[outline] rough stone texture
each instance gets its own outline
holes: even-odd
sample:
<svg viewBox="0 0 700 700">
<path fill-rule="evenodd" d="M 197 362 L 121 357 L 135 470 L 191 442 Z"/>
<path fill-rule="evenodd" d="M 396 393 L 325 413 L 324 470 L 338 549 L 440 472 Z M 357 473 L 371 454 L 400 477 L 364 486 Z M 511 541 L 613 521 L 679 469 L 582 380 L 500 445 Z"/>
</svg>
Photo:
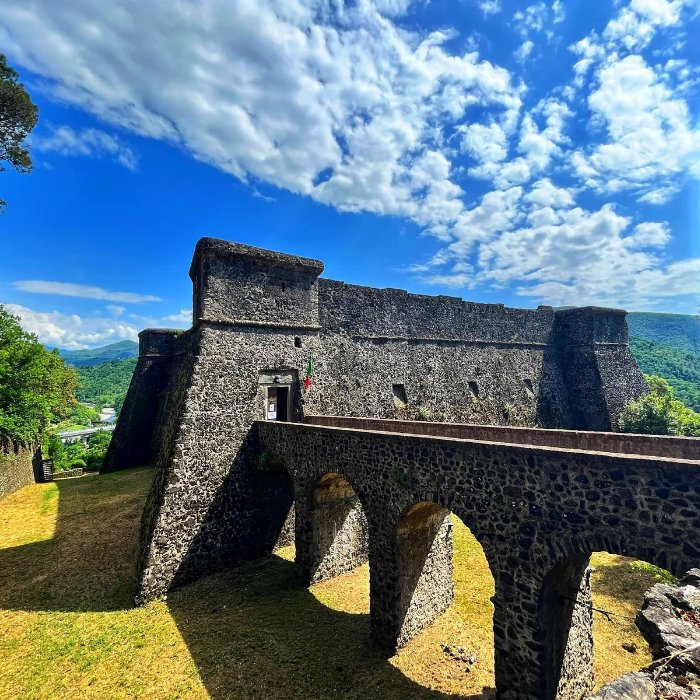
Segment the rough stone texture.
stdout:
<svg viewBox="0 0 700 700">
<path fill-rule="evenodd" d="M 577 698 L 590 688 L 592 665 L 590 595 L 586 562 L 593 551 L 606 551 L 642 559 L 680 574 L 700 558 L 696 543 L 700 527 L 700 462 L 439 437 L 262 421 L 255 424 L 261 449 L 290 472 L 296 498 L 297 555 L 303 562 L 313 538 L 299 536 L 300 524 L 313 521 L 308 495 L 325 473 L 340 474 L 353 488 L 368 520 L 371 624 L 375 638 L 391 650 L 406 639 L 402 632 L 406 609 L 405 572 L 415 571 L 426 547 L 415 547 L 412 558 L 402 555 L 400 522 L 415 505 L 428 502 L 455 513 L 481 542 L 495 582 L 494 619 L 496 686 L 500 698 Z M 430 623 L 436 612 L 424 608 L 422 624 Z M 443 586 L 435 584 L 432 594 L 439 599 Z"/>
<path fill-rule="evenodd" d="M 564 430 L 553 430 L 515 426 L 504 426 L 446 423 L 332 416 L 307 415 L 304 422 L 308 424 L 350 428 L 361 430 L 374 430 L 495 442 L 557 447 L 581 451 L 587 451 L 700 460 L 700 441 L 696 438 Z"/>
<path fill-rule="evenodd" d="M 672 698 L 676 700 L 693 700 L 700 696 L 700 614 L 700 569 L 691 569 L 679 580 L 678 585 L 656 584 L 646 593 L 643 606 L 637 615 L 637 625 L 650 646 L 654 662 L 639 673 L 629 674 L 602 688 L 591 700 L 605 700 L 627 698 L 644 700 L 656 698 Z"/>
<path fill-rule="evenodd" d="M 278 545 L 293 502 L 298 569 L 307 582 L 336 574 L 370 557 L 373 633 L 391 649 L 427 624 L 451 602 L 451 533 L 447 519 L 422 522 L 397 540 L 398 519 L 422 501 L 456 513 L 482 541 L 496 580 L 497 683 L 501 697 L 543 697 L 543 684 L 556 688 L 569 657 L 564 646 L 545 643 L 555 623 L 539 603 L 547 574 L 562 561 L 599 549 L 638 554 L 665 567 L 698 553 L 695 549 L 676 551 L 683 529 L 697 527 L 697 494 L 683 491 L 664 461 L 640 458 L 631 467 L 607 457 L 551 448 L 533 452 L 525 447 L 446 438 L 345 430 L 270 422 L 251 427 L 265 416 L 266 390 L 275 386 L 289 389 L 289 420 L 302 422 L 306 415 L 340 415 L 389 419 L 417 417 L 439 421 L 611 430 L 621 406 L 644 391 L 643 380 L 628 350 L 624 312 L 596 309 L 555 312 L 549 307 L 525 310 L 353 286 L 320 279 L 320 262 L 205 238 L 197 246 L 190 273 L 194 291 L 194 327 L 184 334 L 144 332 L 139 362 L 108 456 L 108 468 L 127 467 L 146 460 L 157 467 L 143 516 L 139 565 L 139 600 L 148 600 L 214 569 L 270 553 Z M 324 501 L 318 490 L 330 473 L 347 482 L 345 497 Z M 664 522 L 659 488 L 678 496 L 672 524 Z M 299 386 L 310 355 L 315 363 L 313 385 L 308 393 Z M 547 680 L 543 671 L 554 648 L 561 652 Z M 624 518 L 633 513 L 643 525 L 628 534 Z M 572 597 L 581 595 L 581 581 L 569 575 Z M 415 575 L 421 559 L 428 564 L 425 577 Z"/>
<path fill-rule="evenodd" d="M 41 450 L 36 446 L 27 447 L 9 442 L 0 442 L 0 499 L 25 486 L 42 480 L 41 473 Z"/>
<path fill-rule="evenodd" d="M 590 696 L 590 700 L 656 700 L 657 695 L 654 684 L 648 674 L 640 672 L 636 672 L 627 674 L 601 688 L 599 692 L 592 696 Z"/>
<path fill-rule="evenodd" d="M 139 358 L 118 420 L 107 451 L 101 471 L 107 472 L 139 466 L 151 463 L 157 447 L 153 440 L 157 418 L 172 367 L 175 340 L 181 331 L 150 329 L 139 333 Z"/>
<path fill-rule="evenodd" d="M 432 621 L 449 608 L 454 600 L 453 557 L 453 529 L 449 511 L 431 502 L 423 502 L 408 508 L 398 521 L 396 532 L 396 567 L 399 572 L 399 614 L 400 627 L 395 646 L 403 646 Z"/>
<path fill-rule="evenodd" d="M 539 606 L 541 614 L 540 623 L 546 635 L 545 639 L 547 664 L 545 697 L 555 697 L 559 700 L 578 700 L 594 686 L 593 667 L 592 600 L 590 582 L 590 551 L 566 558 L 557 564 L 549 573 L 543 585 Z"/>
<path fill-rule="evenodd" d="M 311 526 L 308 541 L 309 558 L 307 563 L 300 559 L 297 563 L 305 580 L 309 583 L 317 583 L 349 571 L 367 561 L 367 521 L 357 496 L 348 482 L 337 474 L 330 473 L 322 476 L 313 489 L 311 500 L 312 510 L 310 514 Z M 300 521 L 300 537 L 307 535 Z"/>
</svg>

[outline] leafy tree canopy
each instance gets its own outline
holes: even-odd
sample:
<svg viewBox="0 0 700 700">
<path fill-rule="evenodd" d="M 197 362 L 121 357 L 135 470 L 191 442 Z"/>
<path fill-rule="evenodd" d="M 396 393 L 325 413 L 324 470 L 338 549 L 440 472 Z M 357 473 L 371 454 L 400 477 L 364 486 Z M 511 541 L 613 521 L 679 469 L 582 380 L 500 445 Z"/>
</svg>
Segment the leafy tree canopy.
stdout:
<svg viewBox="0 0 700 700">
<path fill-rule="evenodd" d="M 113 405 L 118 416 L 137 362 L 136 357 L 122 360 L 115 360 L 94 365 L 77 367 L 76 371 L 79 378 L 79 385 L 77 397 L 80 401 L 93 403 L 99 406 Z"/>
<path fill-rule="evenodd" d="M 7 64 L 6 57 L 0 53 L 0 172 L 6 170 L 2 162 L 7 162 L 19 172 L 26 173 L 31 172 L 32 164 L 29 152 L 24 143 L 27 136 L 36 125 L 38 120 L 38 108 L 32 101 L 19 79 L 17 72 Z M 0 198 L 0 209 L 5 206 L 4 200 Z"/>
<path fill-rule="evenodd" d="M 621 413 L 619 420 L 619 424 L 621 432 L 666 435 L 700 436 L 700 415 L 675 398 L 674 390 L 666 380 L 660 377 L 652 375 L 644 375 L 651 391 L 639 399 L 630 402 Z"/>
<path fill-rule="evenodd" d="M 22 329 L 17 318 L 0 305 L 0 436 L 26 445 L 41 438 L 49 423 L 66 417 L 74 406 L 77 377 L 73 369 L 68 366 L 56 351 L 50 352 L 31 334 Z"/>
</svg>

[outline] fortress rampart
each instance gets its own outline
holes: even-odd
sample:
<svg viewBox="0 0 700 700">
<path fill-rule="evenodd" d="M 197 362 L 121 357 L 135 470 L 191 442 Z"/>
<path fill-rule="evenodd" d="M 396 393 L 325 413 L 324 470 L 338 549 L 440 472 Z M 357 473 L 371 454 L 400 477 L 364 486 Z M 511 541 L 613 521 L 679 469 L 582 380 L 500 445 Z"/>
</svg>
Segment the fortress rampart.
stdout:
<svg viewBox="0 0 700 700">
<path fill-rule="evenodd" d="M 403 644 L 445 609 L 452 601 L 451 529 L 445 515 L 451 508 L 481 537 L 503 602 L 513 595 L 512 604 L 496 605 L 497 684 L 500 698 L 541 697 L 575 700 L 589 684 L 590 589 L 584 574 L 591 546 L 646 554 L 654 561 L 678 571 L 699 555 L 692 545 L 666 546 L 688 528 L 700 528 L 700 489 L 689 495 L 675 474 L 697 474 L 680 442 L 663 443 L 662 461 L 653 440 L 591 433 L 614 430 L 623 405 L 647 389 L 629 349 L 624 311 L 595 308 L 528 310 L 355 286 L 319 278 L 324 266 L 320 262 L 212 239 L 200 240 L 189 272 L 193 283 L 193 327 L 187 331 L 147 330 L 141 333 L 138 364 L 105 461 L 105 471 L 152 463 L 156 470 L 142 519 L 138 600 L 149 600 L 208 572 L 271 553 L 282 537 L 294 534 L 299 572 L 309 583 L 335 575 L 369 559 L 373 606 L 373 633 L 386 647 Z M 653 541 L 625 540 L 615 510 L 650 513 L 644 531 L 653 534 L 658 519 L 666 516 L 644 500 L 656 489 L 677 491 L 684 515 L 657 529 Z M 585 607 L 563 610 L 536 601 L 539 595 L 555 596 L 557 586 Z M 521 691 L 504 680 L 509 669 L 522 662 L 537 663 Z M 640 454 L 627 470 L 599 453 L 626 450 L 630 443 L 640 446 Z M 531 583 L 525 600 L 517 600 L 516 568 Z M 302 385 L 310 358 L 315 366 L 309 391 Z M 621 501 L 610 504 L 602 496 L 612 487 Z M 561 563 L 564 573 L 553 582 L 544 579 Z M 685 463 L 666 473 L 665 462 L 679 458 Z M 394 487 L 397 499 L 389 509 L 383 499 Z M 428 584 L 420 577 L 423 570 L 432 572 Z M 560 645 L 568 634 L 572 648 Z M 390 546 L 381 557 L 371 552 Z M 534 635 L 550 635 L 535 644 Z M 583 672 L 572 659 L 582 658 Z"/>
</svg>

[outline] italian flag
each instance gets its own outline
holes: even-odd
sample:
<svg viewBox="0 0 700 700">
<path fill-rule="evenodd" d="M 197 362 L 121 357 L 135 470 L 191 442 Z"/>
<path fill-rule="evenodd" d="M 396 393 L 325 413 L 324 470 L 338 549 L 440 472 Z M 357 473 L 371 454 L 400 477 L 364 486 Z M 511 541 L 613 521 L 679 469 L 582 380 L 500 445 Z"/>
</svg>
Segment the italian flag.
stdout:
<svg viewBox="0 0 700 700">
<path fill-rule="evenodd" d="M 310 387 L 312 379 L 314 366 L 313 365 L 313 358 L 309 356 L 306 372 L 306 376 L 304 382 L 304 386 L 307 391 Z"/>
</svg>

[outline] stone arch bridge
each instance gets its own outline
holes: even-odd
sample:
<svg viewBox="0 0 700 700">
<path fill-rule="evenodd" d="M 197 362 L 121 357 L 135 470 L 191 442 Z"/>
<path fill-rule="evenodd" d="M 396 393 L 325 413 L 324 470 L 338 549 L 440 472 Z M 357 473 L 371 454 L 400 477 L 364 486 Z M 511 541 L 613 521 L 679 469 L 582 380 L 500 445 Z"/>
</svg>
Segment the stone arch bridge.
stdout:
<svg viewBox="0 0 700 700">
<path fill-rule="evenodd" d="M 338 575 L 369 559 L 372 635 L 388 650 L 404 644 L 451 605 L 453 593 L 450 511 L 459 517 L 481 543 L 495 581 L 494 614 L 496 687 L 498 698 L 579 699 L 592 687 L 592 619 L 588 565 L 591 552 L 602 551 L 636 557 L 680 574 L 700 562 L 700 440 L 589 432 L 324 417 L 310 417 L 305 424 L 260 421 L 255 427 L 263 457 L 257 462 L 262 481 L 288 472 L 294 490 L 296 561 L 299 572 L 309 584 Z"/>
</svg>

